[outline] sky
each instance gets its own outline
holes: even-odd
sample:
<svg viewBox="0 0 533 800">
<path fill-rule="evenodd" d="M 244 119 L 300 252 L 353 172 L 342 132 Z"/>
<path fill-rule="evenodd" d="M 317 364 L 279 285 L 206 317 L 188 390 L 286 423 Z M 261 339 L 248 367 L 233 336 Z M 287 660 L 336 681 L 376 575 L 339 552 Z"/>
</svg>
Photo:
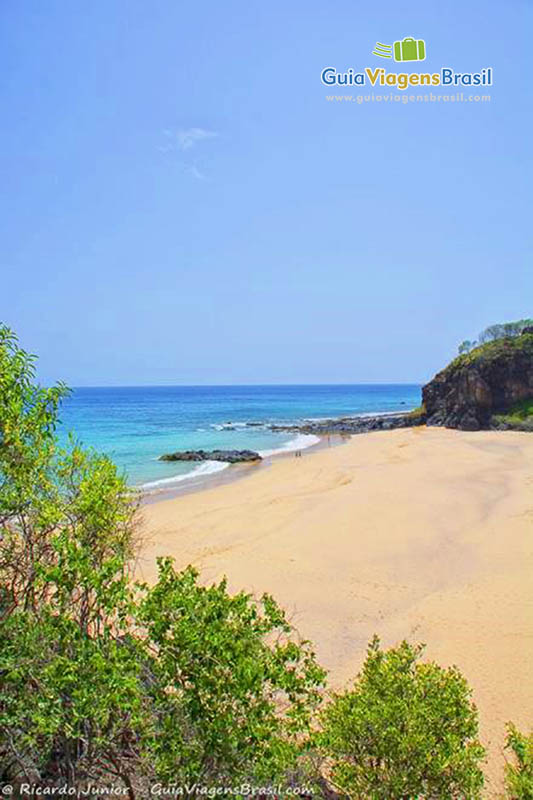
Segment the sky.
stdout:
<svg viewBox="0 0 533 800">
<path fill-rule="evenodd" d="M 425 382 L 453 356 L 459 342 L 493 323 L 533 316 L 531 193 L 533 59 L 531 53 L 532 10 L 530 2 L 452 1 L 379 2 L 296 0 L 235 0 L 200 2 L 120 0 L 23 0 L 2 5 L 0 13 L 0 99 L 3 121 L 0 132 L 0 320 L 16 330 L 24 348 L 39 355 L 39 379 L 46 384 L 61 379 L 72 385 Z M 490 103 L 329 102 L 326 94 L 381 94 L 370 87 L 329 89 L 320 82 L 323 68 L 404 70 L 406 66 L 371 55 L 376 41 L 390 43 L 408 36 L 425 39 L 427 59 L 406 71 L 474 71 L 493 66 Z"/>
</svg>

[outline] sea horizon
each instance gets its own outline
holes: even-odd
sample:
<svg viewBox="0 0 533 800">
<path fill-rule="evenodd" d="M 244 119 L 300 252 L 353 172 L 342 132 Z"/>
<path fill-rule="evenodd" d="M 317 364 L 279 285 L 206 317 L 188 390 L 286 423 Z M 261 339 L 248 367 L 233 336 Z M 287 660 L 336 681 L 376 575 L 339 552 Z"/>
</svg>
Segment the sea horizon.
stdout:
<svg viewBox="0 0 533 800">
<path fill-rule="evenodd" d="M 203 388 L 220 387 L 224 388 L 273 387 L 352 387 L 375 386 L 401 386 L 422 387 L 423 381 L 359 381 L 357 382 L 308 382 L 300 383 L 278 382 L 226 383 L 150 383 L 98 384 L 78 384 L 68 385 L 68 390 L 87 389 L 120 389 L 165 388 Z"/>
</svg>

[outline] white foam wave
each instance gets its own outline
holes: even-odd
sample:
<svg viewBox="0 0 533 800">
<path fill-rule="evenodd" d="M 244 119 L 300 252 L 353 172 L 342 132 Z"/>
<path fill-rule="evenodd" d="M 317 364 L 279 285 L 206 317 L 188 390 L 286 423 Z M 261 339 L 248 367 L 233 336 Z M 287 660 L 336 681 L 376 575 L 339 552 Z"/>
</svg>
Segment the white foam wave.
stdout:
<svg viewBox="0 0 533 800">
<path fill-rule="evenodd" d="M 320 437 L 313 434 L 305 434 L 299 433 L 297 436 L 278 448 L 269 450 L 262 450 L 258 453 L 264 458 L 274 455 L 306 449 L 316 444 L 320 441 Z"/>
<path fill-rule="evenodd" d="M 153 481 L 142 484 L 141 488 L 145 490 L 157 489 L 161 487 L 179 483 L 183 481 L 216 473 L 223 470 L 229 466 L 229 463 L 217 461 L 205 461 L 197 466 L 191 471 L 187 473 Z"/>
</svg>

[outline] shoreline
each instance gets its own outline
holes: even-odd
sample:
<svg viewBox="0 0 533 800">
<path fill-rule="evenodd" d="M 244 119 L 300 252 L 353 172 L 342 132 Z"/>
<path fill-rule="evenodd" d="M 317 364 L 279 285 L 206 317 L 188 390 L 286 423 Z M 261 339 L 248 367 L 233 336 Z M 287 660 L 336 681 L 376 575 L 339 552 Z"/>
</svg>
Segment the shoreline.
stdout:
<svg viewBox="0 0 533 800">
<path fill-rule="evenodd" d="M 200 475 L 195 479 L 194 475 L 167 487 L 152 491 L 140 491 L 141 506 L 150 505 L 185 496 L 192 493 L 198 493 L 237 482 L 251 476 L 260 470 L 268 469 L 278 461 L 295 457 L 296 451 L 288 450 L 284 452 L 281 450 L 264 457 L 259 462 L 228 464 L 228 468 L 213 473 Z M 318 441 L 309 445 L 301 451 L 302 455 L 311 455 L 325 448 L 339 446 L 349 441 L 350 436 L 346 434 L 324 434 L 317 437 Z"/>
<path fill-rule="evenodd" d="M 315 451 L 321 447 L 341 444 L 350 439 L 352 435 L 367 433 L 378 430 L 390 430 L 400 427 L 410 427 L 421 423 L 417 422 L 408 422 L 412 409 L 400 412 L 390 411 L 345 415 L 337 417 L 306 418 L 300 423 L 277 424 L 273 423 L 265 425 L 273 431 L 295 433 L 296 437 L 279 448 L 260 452 L 262 459 L 259 463 L 239 464 L 231 464 L 209 472 L 195 474 L 194 470 L 189 474 L 144 483 L 135 489 L 139 491 L 142 504 L 149 504 L 226 484 L 245 477 L 255 469 L 268 466 L 275 460 L 281 457 L 293 456 L 297 452 Z M 294 445 L 299 436 L 313 436 L 318 440 L 299 448 Z M 245 423 L 251 427 L 257 427 L 257 423 Z"/>
<path fill-rule="evenodd" d="M 194 563 L 206 584 L 227 576 L 229 590 L 272 594 L 304 637 L 312 640 L 320 662 L 328 669 L 330 688 L 345 687 L 360 668 L 370 636 L 377 633 L 387 648 L 404 638 L 427 645 L 425 656 L 445 666 L 456 664 L 470 684 L 480 715 L 481 737 L 489 752 L 486 796 L 496 796 L 502 783 L 505 724 L 509 719 L 526 732 L 533 726 L 533 608 L 530 589 L 533 566 L 533 466 L 533 437 L 525 433 L 488 431 L 466 432 L 439 428 L 415 427 L 350 438 L 343 447 L 310 448 L 311 458 L 277 458 L 263 468 L 247 471 L 246 478 L 142 505 L 144 543 L 138 565 L 138 576 L 151 583 L 156 577 L 155 557 L 172 555 L 179 569 Z"/>
</svg>

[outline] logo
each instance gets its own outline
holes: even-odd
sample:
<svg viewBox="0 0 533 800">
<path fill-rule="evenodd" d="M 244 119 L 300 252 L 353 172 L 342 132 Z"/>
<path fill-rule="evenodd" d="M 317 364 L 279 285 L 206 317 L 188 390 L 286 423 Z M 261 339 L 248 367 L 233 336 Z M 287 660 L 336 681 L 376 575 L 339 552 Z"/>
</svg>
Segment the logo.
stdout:
<svg viewBox="0 0 533 800">
<path fill-rule="evenodd" d="M 327 86 L 364 86 L 368 83 L 373 87 L 394 87 L 401 92 L 414 87 L 433 86 L 451 87 L 475 86 L 484 87 L 493 85 L 493 67 L 484 67 L 475 72 L 456 72 L 452 67 L 444 66 L 431 72 L 399 72 L 389 71 L 383 67 L 352 67 L 340 70 L 330 65 L 321 71 L 321 82 Z M 421 62 L 426 60 L 426 43 L 424 39 L 415 39 L 411 37 L 406 37 L 391 44 L 376 42 L 372 54 L 382 59 L 392 59 L 396 62 Z"/>
<path fill-rule="evenodd" d="M 425 40 L 421 39 L 417 40 L 411 37 L 407 37 L 402 40 L 395 41 L 393 46 L 377 42 L 372 54 L 379 57 L 388 59 L 394 57 L 395 62 L 416 61 L 424 61 L 426 57 L 426 49 Z"/>
</svg>

